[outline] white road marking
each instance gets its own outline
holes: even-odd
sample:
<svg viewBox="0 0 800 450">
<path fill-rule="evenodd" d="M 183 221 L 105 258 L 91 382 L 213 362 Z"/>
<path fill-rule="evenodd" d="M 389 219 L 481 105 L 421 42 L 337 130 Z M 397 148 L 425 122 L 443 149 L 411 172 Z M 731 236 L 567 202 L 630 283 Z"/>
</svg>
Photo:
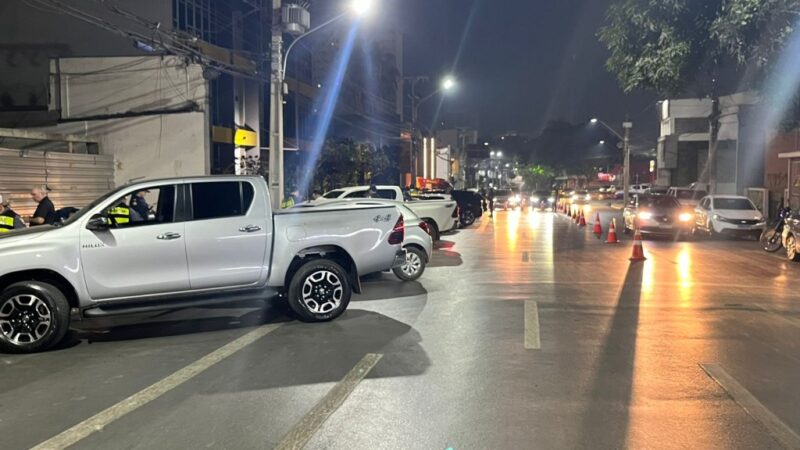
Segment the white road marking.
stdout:
<svg viewBox="0 0 800 450">
<path fill-rule="evenodd" d="M 541 349 L 538 307 L 537 302 L 531 301 L 525 301 L 524 306 L 524 349 Z"/>
<path fill-rule="evenodd" d="M 723 367 L 717 364 L 710 363 L 708 364 L 700 364 L 701 368 L 725 390 L 732 399 L 752 417 L 766 427 L 770 434 L 780 443 L 787 448 L 796 449 L 800 448 L 800 437 L 787 425 L 779 418 L 767 408 L 746 389 L 725 371 Z"/>
<path fill-rule="evenodd" d="M 275 448 L 277 450 L 302 449 L 324 423 L 343 403 L 384 355 L 371 353 L 364 356 L 359 363 L 316 404 L 289 432 Z"/>
<path fill-rule="evenodd" d="M 787 317 L 781 312 L 770 307 L 765 306 L 762 304 L 756 303 L 755 306 L 763 310 L 769 314 L 787 323 L 796 327 L 800 327 L 800 320 L 796 318 L 791 317 Z"/>
<path fill-rule="evenodd" d="M 183 368 L 114 405 L 34 447 L 33 450 L 56 449 L 63 449 L 73 445 L 107 426 L 113 422 L 163 395 L 268 334 L 283 324 L 271 324 L 262 326 L 212 352 Z"/>
</svg>

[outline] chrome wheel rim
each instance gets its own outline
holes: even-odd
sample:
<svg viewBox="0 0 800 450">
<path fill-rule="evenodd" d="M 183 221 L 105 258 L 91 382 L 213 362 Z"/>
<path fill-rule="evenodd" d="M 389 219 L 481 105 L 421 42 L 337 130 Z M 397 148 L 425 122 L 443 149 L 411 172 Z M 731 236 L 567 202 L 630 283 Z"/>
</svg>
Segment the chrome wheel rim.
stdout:
<svg viewBox="0 0 800 450">
<path fill-rule="evenodd" d="M 324 313 L 328 313 L 340 306 L 344 293 L 342 282 L 336 274 L 328 270 L 318 270 L 307 276 L 304 282 L 302 290 L 302 300 L 307 309 L 311 312 L 317 314 Z"/>
<path fill-rule="evenodd" d="M 422 260 L 417 253 L 408 251 L 406 254 L 405 262 L 401 268 L 402 272 L 407 276 L 412 277 L 416 275 L 420 270 L 422 266 Z"/>
<path fill-rule="evenodd" d="M 38 296 L 31 294 L 22 294 L 10 298 L 0 305 L 0 334 L 9 342 L 15 345 L 33 344 L 39 341 L 47 335 L 52 323 L 52 312 L 47 304 Z"/>
</svg>

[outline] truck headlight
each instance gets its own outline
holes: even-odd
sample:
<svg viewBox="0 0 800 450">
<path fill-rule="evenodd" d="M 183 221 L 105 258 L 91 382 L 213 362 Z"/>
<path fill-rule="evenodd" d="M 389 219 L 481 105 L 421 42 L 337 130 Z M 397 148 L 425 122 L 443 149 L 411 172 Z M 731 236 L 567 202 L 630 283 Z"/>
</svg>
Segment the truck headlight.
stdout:
<svg viewBox="0 0 800 450">
<path fill-rule="evenodd" d="M 689 213 L 681 213 L 679 216 L 679 221 L 683 222 L 687 222 L 691 220 L 692 219 L 692 215 Z"/>
<path fill-rule="evenodd" d="M 642 212 L 638 213 L 638 218 L 645 220 L 648 220 L 652 218 L 652 213 L 650 212 Z"/>
</svg>

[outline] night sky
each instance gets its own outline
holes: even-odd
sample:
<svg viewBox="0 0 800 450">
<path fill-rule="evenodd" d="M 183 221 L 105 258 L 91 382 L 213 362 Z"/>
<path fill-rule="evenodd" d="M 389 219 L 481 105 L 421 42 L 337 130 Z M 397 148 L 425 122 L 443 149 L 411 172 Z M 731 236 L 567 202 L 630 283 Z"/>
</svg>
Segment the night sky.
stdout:
<svg viewBox="0 0 800 450">
<path fill-rule="evenodd" d="M 563 119 L 577 123 L 596 115 L 617 128 L 627 113 L 635 123 L 635 135 L 654 139 L 657 130 L 656 95 L 647 91 L 626 95 L 621 91 L 614 77 L 603 66 L 608 53 L 596 37 L 596 32 L 603 23 L 610 0 L 397 0 L 381 12 L 383 24 L 394 22 L 406 35 L 406 75 L 422 74 L 439 76 L 453 69 L 460 82 L 459 91 L 447 99 L 445 108 L 479 111 L 481 132 L 486 136 L 512 130 L 536 134 L 550 119 Z M 474 18 L 469 26 L 471 11 Z"/>
</svg>

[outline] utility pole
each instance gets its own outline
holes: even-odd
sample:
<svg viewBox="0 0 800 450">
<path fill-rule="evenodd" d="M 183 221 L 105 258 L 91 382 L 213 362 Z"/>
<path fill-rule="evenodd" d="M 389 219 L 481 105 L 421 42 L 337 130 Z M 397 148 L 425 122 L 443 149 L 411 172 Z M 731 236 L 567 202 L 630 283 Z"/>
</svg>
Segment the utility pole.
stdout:
<svg viewBox="0 0 800 450">
<path fill-rule="evenodd" d="M 419 111 L 420 100 L 416 93 L 416 86 L 419 81 L 427 81 L 430 79 L 426 76 L 418 76 L 414 77 L 405 77 L 406 80 L 411 80 L 412 121 L 411 138 L 409 153 L 409 170 L 411 181 L 411 186 L 416 187 L 416 171 L 415 156 L 417 152 L 418 113 Z"/>
<path fill-rule="evenodd" d="M 272 0 L 272 29 L 271 52 L 270 101 L 270 114 L 269 141 L 270 145 L 269 162 L 269 188 L 273 209 L 278 209 L 284 197 L 284 182 L 283 95 L 284 83 L 282 70 L 283 64 L 283 35 L 282 12 L 282 0 Z"/>
<path fill-rule="evenodd" d="M 623 123 L 624 134 L 623 145 L 624 156 L 623 181 L 623 188 L 624 194 L 623 198 L 624 206 L 628 205 L 629 198 L 630 178 L 630 131 L 633 126 L 633 122 L 627 121 Z"/>
</svg>

